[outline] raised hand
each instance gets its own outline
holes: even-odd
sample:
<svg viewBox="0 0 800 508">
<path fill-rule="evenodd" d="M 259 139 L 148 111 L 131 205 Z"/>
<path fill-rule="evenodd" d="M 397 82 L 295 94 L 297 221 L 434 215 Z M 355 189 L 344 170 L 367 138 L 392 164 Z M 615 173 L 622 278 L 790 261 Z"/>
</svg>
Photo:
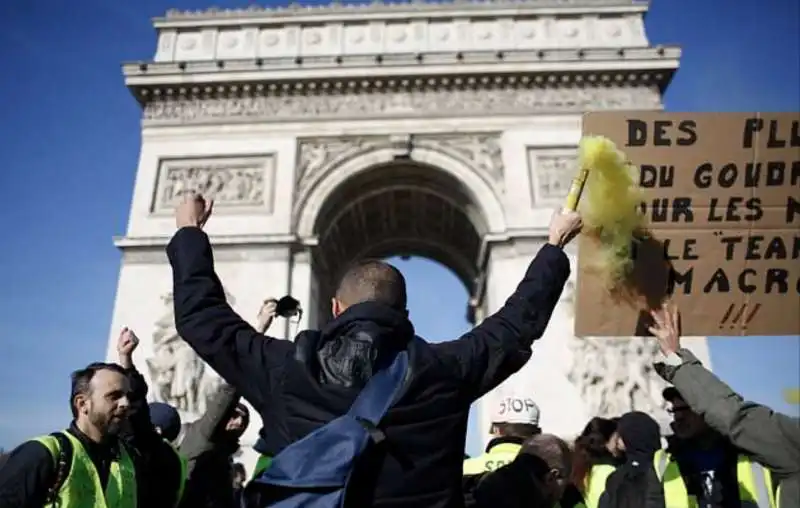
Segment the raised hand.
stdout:
<svg viewBox="0 0 800 508">
<path fill-rule="evenodd" d="M 133 331 L 127 327 L 124 327 L 121 331 L 117 343 L 118 362 L 121 366 L 127 369 L 132 368 L 133 366 L 132 356 L 139 344 L 139 339 Z"/>
<path fill-rule="evenodd" d="M 579 213 L 570 211 L 562 211 L 554 214 L 549 227 L 549 243 L 558 247 L 563 247 L 569 243 L 580 231 L 582 227 L 582 220 Z"/>
<path fill-rule="evenodd" d="M 177 207 L 175 212 L 176 224 L 179 229 L 185 227 L 195 227 L 202 228 L 210 217 L 213 209 L 213 200 L 206 201 L 201 194 L 190 192 L 185 195 L 183 200 Z"/>
<path fill-rule="evenodd" d="M 259 310 L 257 318 L 257 332 L 264 334 L 270 326 L 276 314 L 277 306 L 277 300 L 274 298 L 268 298 L 263 302 L 262 306 Z"/>
<path fill-rule="evenodd" d="M 654 322 L 654 326 L 649 327 L 649 331 L 655 336 L 658 341 L 662 352 L 665 356 L 671 353 L 676 353 L 680 348 L 680 317 L 677 307 L 671 303 L 664 303 L 660 309 L 650 311 Z"/>
</svg>

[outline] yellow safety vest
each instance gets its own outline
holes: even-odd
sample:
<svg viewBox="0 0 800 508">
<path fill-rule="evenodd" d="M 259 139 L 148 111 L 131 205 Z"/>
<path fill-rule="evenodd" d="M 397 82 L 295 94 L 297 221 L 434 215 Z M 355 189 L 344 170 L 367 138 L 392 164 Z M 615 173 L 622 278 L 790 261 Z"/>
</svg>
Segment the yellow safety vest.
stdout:
<svg viewBox="0 0 800 508">
<path fill-rule="evenodd" d="M 587 477 L 581 492 L 584 500 L 583 503 L 578 503 L 574 508 L 598 508 L 600 498 L 605 489 L 608 478 L 616 469 L 614 466 L 606 464 L 600 464 L 592 467 Z"/>
<path fill-rule="evenodd" d="M 72 458 L 68 474 L 59 490 L 56 502 L 45 506 L 51 507 L 55 505 L 59 508 L 137 508 L 137 485 L 134 464 L 124 446 L 120 446 L 120 459 L 111 463 L 108 482 L 105 492 L 103 492 L 99 477 L 92 461 L 80 441 L 68 432 L 63 432 L 72 446 Z M 44 436 L 34 439 L 46 447 L 54 458 L 57 468 L 60 455 L 60 444 L 55 436 Z"/>
<path fill-rule="evenodd" d="M 485 453 L 478 457 L 465 460 L 463 464 L 463 475 L 476 475 L 495 470 L 513 461 L 521 449 L 521 445 L 513 443 L 501 443 L 492 447 Z"/>
<path fill-rule="evenodd" d="M 739 455 L 737 462 L 737 479 L 739 487 L 739 495 L 742 508 L 776 508 L 771 472 L 758 463 L 751 461 L 746 455 Z M 659 450 L 654 457 L 654 464 L 659 480 L 663 482 L 666 508 L 697 508 L 698 504 L 695 497 L 689 495 L 676 461 L 664 450 Z"/>
</svg>

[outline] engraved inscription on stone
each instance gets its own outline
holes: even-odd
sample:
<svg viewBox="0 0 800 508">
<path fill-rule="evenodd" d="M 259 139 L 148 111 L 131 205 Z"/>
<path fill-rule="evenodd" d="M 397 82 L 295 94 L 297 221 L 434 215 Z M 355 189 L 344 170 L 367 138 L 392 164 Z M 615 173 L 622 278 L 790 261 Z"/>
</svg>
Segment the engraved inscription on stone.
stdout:
<svg viewBox="0 0 800 508">
<path fill-rule="evenodd" d="M 537 204 L 546 204 L 562 200 L 568 194 L 571 183 L 576 174 L 577 168 L 577 148 L 573 150 L 565 149 L 557 152 L 551 151 L 543 151 L 535 149 L 528 149 L 528 155 L 529 167 L 532 171 L 531 176 L 531 181 L 533 185 L 532 201 Z"/>
<path fill-rule="evenodd" d="M 416 116 L 480 114 L 487 115 L 535 113 L 539 114 L 550 111 L 569 111 L 580 112 L 599 109 L 660 109 L 662 100 L 657 90 L 645 87 L 618 87 L 569 89 L 565 88 L 540 88 L 520 89 L 510 87 L 499 89 L 452 90 L 436 88 L 432 89 L 388 91 L 364 91 L 357 93 L 320 94 L 311 92 L 290 95 L 274 94 L 216 98 L 178 98 L 153 101 L 145 105 L 144 120 L 164 122 L 195 123 L 223 119 L 235 119 L 274 121 L 278 119 L 312 117 L 358 117 L 404 115 Z"/>
<path fill-rule="evenodd" d="M 272 155 L 253 157 L 219 158 L 172 160 L 166 159 L 161 161 L 159 169 L 158 182 L 154 199 L 153 212 L 157 213 L 172 210 L 179 201 L 188 193 L 194 191 L 215 200 L 215 205 L 221 207 L 267 207 L 271 212 L 276 157 Z"/>
</svg>

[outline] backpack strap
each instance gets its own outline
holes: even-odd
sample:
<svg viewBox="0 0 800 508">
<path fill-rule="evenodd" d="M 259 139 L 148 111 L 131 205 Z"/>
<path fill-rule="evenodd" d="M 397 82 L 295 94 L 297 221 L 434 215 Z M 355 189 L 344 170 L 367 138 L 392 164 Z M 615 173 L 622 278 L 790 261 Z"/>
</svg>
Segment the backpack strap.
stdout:
<svg viewBox="0 0 800 508">
<path fill-rule="evenodd" d="M 348 414 L 363 424 L 373 438 L 382 441 L 384 436 L 377 428 L 380 421 L 397 400 L 404 389 L 409 363 L 409 354 L 406 349 L 396 354 L 391 364 L 375 373 L 363 388 L 350 408 Z"/>
<path fill-rule="evenodd" d="M 55 461 L 56 474 L 55 481 L 48 491 L 46 498 L 45 505 L 52 505 L 57 508 L 58 495 L 70 472 L 73 454 L 73 448 L 71 443 L 67 436 L 62 432 L 55 432 L 50 435 L 58 442 L 58 456 L 54 457 Z"/>
</svg>

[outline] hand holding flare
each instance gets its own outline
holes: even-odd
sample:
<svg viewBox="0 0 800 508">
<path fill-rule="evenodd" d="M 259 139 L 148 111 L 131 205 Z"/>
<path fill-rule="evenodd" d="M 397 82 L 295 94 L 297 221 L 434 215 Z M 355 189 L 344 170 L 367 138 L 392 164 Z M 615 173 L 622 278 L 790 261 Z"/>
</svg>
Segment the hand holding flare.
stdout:
<svg viewBox="0 0 800 508">
<path fill-rule="evenodd" d="M 629 163 L 611 140 L 600 136 L 584 136 L 579 144 L 579 158 L 580 170 L 567 199 L 566 208 L 577 207 L 580 199 L 580 209 L 584 224 L 583 233 L 600 244 L 600 254 L 589 261 L 588 268 L 601 276 L 606 289 L 613 294 L 620 294 L 627 283 L 633 264 L 631 248 L 635 237 L 646 229 L 646 220 L 639 210 L 643 195 L 638 185 L 638 168 Z"/>
</svg>

